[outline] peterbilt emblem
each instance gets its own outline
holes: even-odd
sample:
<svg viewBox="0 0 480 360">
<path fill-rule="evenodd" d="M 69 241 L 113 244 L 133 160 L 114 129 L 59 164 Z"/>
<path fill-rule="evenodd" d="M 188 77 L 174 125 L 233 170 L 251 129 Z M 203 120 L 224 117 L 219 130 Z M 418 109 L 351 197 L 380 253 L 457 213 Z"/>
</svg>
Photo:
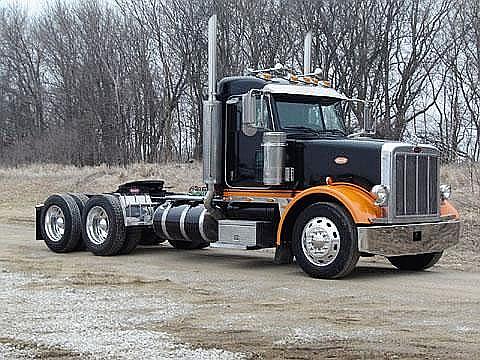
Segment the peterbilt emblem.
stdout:
<svg viewBox="0 0 480 360">
<path fill-rule="evenodd" d="M 349 159 L 347 157 L 343 156 L 339 156 L 334 159 L 334 162 L 339 165 L 343 165 L 348 163 Z"/>
</svg>

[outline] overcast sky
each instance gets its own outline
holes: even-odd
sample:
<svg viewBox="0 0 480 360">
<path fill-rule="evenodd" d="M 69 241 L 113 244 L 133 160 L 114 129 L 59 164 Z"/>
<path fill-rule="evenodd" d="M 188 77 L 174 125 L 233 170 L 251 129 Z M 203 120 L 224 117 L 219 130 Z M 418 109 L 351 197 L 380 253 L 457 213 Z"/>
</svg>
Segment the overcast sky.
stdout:
<svg viewBox="0 0 480 360">
<path fill-rule="evenodd" d="M 48 0 L 0 0 L 0 4 L 19 4 L 23 6 L 27 9 L 30 14 L 34 14 L 38 12 L 47 1 Z"/>
</svg>

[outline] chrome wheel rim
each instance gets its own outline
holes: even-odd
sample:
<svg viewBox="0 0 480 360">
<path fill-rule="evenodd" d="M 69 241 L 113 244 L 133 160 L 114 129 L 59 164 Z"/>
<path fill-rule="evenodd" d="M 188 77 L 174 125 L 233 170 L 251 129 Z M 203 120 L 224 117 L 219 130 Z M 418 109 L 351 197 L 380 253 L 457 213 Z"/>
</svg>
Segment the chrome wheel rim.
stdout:
<svg viewBox="0 0 480 360">
<path fill-rule="evenodd" d="M 104 208 L 99 206 L 95 206 L 90 209 L 87 216 L 86 225 L 87 235 L 90 241 L 95 244 L 99 245 L 103 244 L 106 240 L 108 235 L 109 229 L 109 221 L 108 216 Z"/>
<path fill-rule="evenodd" d="M 60 207 L 56 205 L 51 205 L 47 210 L 45 215 L 44 228 L 47 235 L 50 240 L 54 242 L 60 242 L 65 232 L 65 217 L 63 212 Z"/>
<path fill-rule="evenodd" d="M 309 261 L 316 266 L 326 266 L 332 263 L 338 255 L 340 248 L 340 235 L 337 227 L 331 220 L 325 217 L 315 217 L 308 221 L 303 230 L 302 235 L 302 250 Z"/>
</svg>

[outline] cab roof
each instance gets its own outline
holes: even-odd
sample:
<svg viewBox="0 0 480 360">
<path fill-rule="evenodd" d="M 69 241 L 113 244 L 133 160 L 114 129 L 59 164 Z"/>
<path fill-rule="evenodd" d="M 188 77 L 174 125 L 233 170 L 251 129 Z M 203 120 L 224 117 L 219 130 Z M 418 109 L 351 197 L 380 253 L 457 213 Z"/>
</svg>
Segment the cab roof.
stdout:
<svg viewBox="0 0 480 360">
<path fill-rule="evenodd" d="M 287 84 L 277 84 L 267 83 L 263 88 L 264 91 L 274 94 L 287 94 L 294 95 L 311 96 L 329 98 L 341 100 L 346 100 L 349 98 L 332 88 L 317 86 L 299 85 Z"/>
</svg>

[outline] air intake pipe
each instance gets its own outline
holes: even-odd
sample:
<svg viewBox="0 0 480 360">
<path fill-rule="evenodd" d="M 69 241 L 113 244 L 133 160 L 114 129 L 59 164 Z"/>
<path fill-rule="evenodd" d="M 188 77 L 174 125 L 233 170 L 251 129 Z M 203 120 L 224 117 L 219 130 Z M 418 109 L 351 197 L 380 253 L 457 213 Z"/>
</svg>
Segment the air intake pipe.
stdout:
<svg viewBox="0 0 480 360">
<path fill-rule="evenodd" d="M 204 205 L 208 212 L 216 219 L 222 218 L 222 213 L 213 204 L 213 200 L 215 193 L 215 186 L 221 183 L 222 167 L 221 156 L 222 152 L 221 141 L 222 132 L 221 113 L 221 102 L 216 99 L 216 65 L 217 61 L 216 50 L 217 46 L 216 39 L 217 15 L 210 16 L 208 24 L 208 98 L 203 104 L 203 175 L 204 181 L 207 187 L 207 193 L 204 200 Z"/>
</svg>

